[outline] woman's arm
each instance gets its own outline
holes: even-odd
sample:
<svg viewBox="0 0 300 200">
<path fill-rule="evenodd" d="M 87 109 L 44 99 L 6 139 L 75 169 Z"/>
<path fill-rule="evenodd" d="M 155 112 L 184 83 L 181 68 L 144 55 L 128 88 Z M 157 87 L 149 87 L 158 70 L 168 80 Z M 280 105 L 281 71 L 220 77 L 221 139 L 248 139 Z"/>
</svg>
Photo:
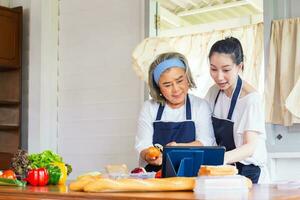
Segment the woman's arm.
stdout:
<svg viewBox="0 0 300 200">
<path fill-rule="evenodd" d="M 198 142 L 197 140 L 192 142 L 186 143 L 177 143 L 174 141 L 167 144 L 167 146 L 203 146 L 203 145 L 199 140 Z"/>
<path fill-rule="evenodd" d="M 257 145 L 258 135 L 258 133 L 256 132 L 250 131 L 246 131 L 244 134 L 243 141 L 243 145 L 225 153 L 224 162 L 224 164 L 229 164 L 237 162 L 245 159 L 253 155 Z"/>
<path fill-rule="evenodd" d="M 148 147 L 152 146 L 153 128 L 153 118 L 151 110 L 152 104 L 148 101 L 147 100 L 144 104 L 143 108 L 141 110 L 138 121 L 137 130 L 137 134 L 135 138 L 135 148 L 139 155 L 139 159 L 140 159 L 142 165 L 147 164 L 143 162 L 145 161 L 148 162 L 145 159 L 145 151 Z"/>
<path fill-rule="evenodd" d="M 243 134 L 243 141 L 242 145 L 233 150 L 226 152 L 224 162 L 227 163 L 232 163 L 247 159 L 253 155 L 258 145 L 258 141 L 261 134 L 265 134 L 265 122 L 261 96 L 247 83 L 245 81 L 244 85 L 243 90 L 244 95 L 248 95 L 251 93 L 255 92 L 250 99 L 249 97 L 243 113 L 240 117 L 240 124 L 237 124 L 237 134 Z"/>
</svg>

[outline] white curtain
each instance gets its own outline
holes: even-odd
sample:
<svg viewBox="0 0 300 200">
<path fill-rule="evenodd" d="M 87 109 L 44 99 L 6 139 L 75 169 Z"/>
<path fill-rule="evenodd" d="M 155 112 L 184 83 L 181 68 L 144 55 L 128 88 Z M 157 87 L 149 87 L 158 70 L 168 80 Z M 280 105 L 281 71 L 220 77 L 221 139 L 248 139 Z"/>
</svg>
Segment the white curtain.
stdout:
<svg viewBox="0 0 300 200">
<path fill-rule="evenodd" d="M 263 65 L 264 61 L 263 50 L 263 23 L 259 23 L 259 24 L 244 26 L 243 27 L 211 32 L 180 36 L 170 37 L 158 37 L 148 38 L 142 41 L 135 49 L 132 55 L 133 67 L 138 75 L 140 77 L 147 82 L 148 68 L 158 54 L 174 51 L 184 54 L 187 58 L 197 85 L 197 89 L 191 92 L 198 96 L 204 97 L 208 89 L 213 83 L 210 77 L 209 72 L 208 54 L 211 47 L 217 40 L 224 39 L 225 37 L 232 36 L 238 38 L 242 44 L 245 56 L 245 69 L 242 76 L 260 92 L 263 93 L 264 83 L 264 72 Z"/>
<path fill-rule="evenodd" d="M 300 74 L 300 18 L 277 20 L 272 21 L 272 26 L 270 44 L 269 61 L 266 86 L 266 121 L 270 123 L 290 126 L 296 123 L 300 123 L 300 113 L 299 109 L 300 105 L 300 80 L 299 82 Z"/>
</svg>

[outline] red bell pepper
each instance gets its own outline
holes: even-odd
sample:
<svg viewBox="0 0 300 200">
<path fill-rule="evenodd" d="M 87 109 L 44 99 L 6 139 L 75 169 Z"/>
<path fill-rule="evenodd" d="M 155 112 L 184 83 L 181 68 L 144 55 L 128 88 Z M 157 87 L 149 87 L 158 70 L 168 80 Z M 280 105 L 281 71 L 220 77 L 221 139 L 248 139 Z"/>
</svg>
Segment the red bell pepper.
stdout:
<svg viewBox="0 0 300 200">
<path fill-rule="evenodd" d="M 28 171 L 27 176 L 24 180 L 30 183 L 31 185 L 36 186 L 43 186 L 47 184 L 49 180 L 49 176 L 47 170 L 44 168 L 40 168 L 36 169 L 33 169 Z"/>
</svg>

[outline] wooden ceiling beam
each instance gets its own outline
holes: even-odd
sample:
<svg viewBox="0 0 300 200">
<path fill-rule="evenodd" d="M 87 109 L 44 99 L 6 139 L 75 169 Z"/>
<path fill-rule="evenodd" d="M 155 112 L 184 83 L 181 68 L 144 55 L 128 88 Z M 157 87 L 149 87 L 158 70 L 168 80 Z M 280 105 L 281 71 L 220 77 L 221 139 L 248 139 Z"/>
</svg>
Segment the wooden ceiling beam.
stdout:
<svg viewBox="0 0 300 200">
<path fill-rule="evenodd" d="M 184 1 L 176 0 L 171 0 L 169 1 L 180 7 L 184 9 L 187 9 L 186 4 L 182 3 Z"/>
<path fill-rule="evenodd" d="M 198 4 L 192 0 L 185 0 L 194 7 L 198 7 Z"/>
<path fill-rule="evenodd" d="M 186 16 L 198 14 L 208 12 L 219 10 L 235 7 L 241 6 L 244 5 L 250 4 L 249 0 L 240 0 L 242 1 L 238 1 L 222 4 L 221 4 L 213 6 L 205 7 L 197 9 L 190 10 L 188 11 L 184 11 L 177 13 L 177 16 Z"/>
<path fill-rule="evenodd" d="M 254 9 L 261 13 L 263 13 L 263 1 L 261 0 L 246 0 Z"/>
<path fill-rule="evenodd" d="M 223 30 L 235 28 L 247 25 L 256 24 L 262 22 L 263 22 L 263 15 L 261 14 L 259 15 L 252 16 L 250 17 L 248 16 L 240 18 L 228 19 L 220 21 L 209 23 L 207 23 L 199 24 L 187 27 L 181 27 L 172 29 L 164 30 L 160 31 L 160 36 L 176 36 L 190 34 L 194 34 L 213 31 Z"/>
<path fill-rule="evenodd" d="M 202 0 L 202 2 L 204 2 L 207 6 L 209 4 L 208 0 Z"/>
<path fill-rule="evenodd" d="M 170 24 L 171 24 L 176 27 L 187 26 L 188 26 L 192 24 L 190 23 L 189 22 L 185 20 L 180 17 L 177 16 L 177 15 L 162 7 L 158 8 L 160 9 L 159 11 L 161 20 L 164 20 Z"/>
<path fill-rule="evenodd" d="M 224 2 L 224 0 L 217 0 L 217 2 L 219 2 L 221 4 L 225 3 Z"/>
</svg>

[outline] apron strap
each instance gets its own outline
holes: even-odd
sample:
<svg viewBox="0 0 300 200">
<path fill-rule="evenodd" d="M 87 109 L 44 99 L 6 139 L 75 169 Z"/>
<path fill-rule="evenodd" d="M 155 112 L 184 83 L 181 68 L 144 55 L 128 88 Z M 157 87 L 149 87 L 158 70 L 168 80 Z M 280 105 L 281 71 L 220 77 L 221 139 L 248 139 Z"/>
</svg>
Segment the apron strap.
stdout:
<svg viewBox="0 0 300 200">
<path fill-rule="evenodd" d="M 215 99 L 214 106 L 213 107 L 212 114 L 214 114 L 215 105 L 216 105 L 218 98 L 220 94 L 221 90 L 219 90 L 217 95 Z"/>
<path fill-rule="evenodd" d="M 237 84 L 232 97 L 229 111 L 227 118 L 227 119 L 231 120 L 232 116 L 237 100 L 239 97 L 242 85 L 242 81 L 239 75 L 238 77 Z"/>
<path fill-rule="evenodd" d="M 189 95 L 187 95 L 186 104 L 186 120 L 191 120 L 191 107 L 189 97 Z"/>
<path fill-rule="evenodd" d="M 162 120 L 161 119 L 164 108 L 164 105 L 160 104 L 159 107 L 156 118 L 156 121 Z"/>
<path fill-rule="evenodd" d="M 227 119 L 231 120 L 234 109 L 238 98 L 239 97 L 242 85 L 242 81 L 239 75 L 238 77 L 237 84 L 232 97 L 230 106 L 228 114 Z M 215 106 L 217 102 L 218 98 L 220 94 L 221 90 L 220 89 L 215 99 L 214 105 L 213 108 L 213 112 L 211 113 L 214 113 Z"/>
<path fill-rule="evenodd" d="M 187 120 L 191 120 L 191 106 L 190 104 L 189 95 L 187 95 L 186 104 L 186 118 Z M 161 119 L 164 109 L 165 106 L 161 104 L 160 103 L 158 110 L 156 118 L 156 121 L 162 120 Z"/>
</svg>

